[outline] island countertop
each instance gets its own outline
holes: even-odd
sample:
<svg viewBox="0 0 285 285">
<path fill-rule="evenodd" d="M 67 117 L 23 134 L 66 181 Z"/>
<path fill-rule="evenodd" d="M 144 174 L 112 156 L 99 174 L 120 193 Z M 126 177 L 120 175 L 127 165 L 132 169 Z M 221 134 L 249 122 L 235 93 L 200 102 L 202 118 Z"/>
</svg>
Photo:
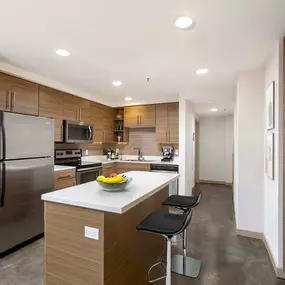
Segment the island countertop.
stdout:
<svg viewBox="0 0 285 285">
<path fill-rule="evenodd" d="M 179 178 L 179 174 L 167 173 L 146 172 L 136 171 L 127 172 L 127 176 L 134 178 L 126 192 L 109 192 L 103 191 L 101 186 L 95 181 L 52 192 L 42 195 L 42 200 L 85 208 L 107 212 L 123 214 L 132 208 L 156 193 Z"/>
</svg>

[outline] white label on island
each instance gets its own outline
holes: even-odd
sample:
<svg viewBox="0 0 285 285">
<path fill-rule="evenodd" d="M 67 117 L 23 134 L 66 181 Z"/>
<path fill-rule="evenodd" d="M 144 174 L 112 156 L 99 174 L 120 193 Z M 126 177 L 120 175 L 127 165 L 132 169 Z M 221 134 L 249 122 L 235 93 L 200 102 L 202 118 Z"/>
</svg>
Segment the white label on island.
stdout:
<svg viewBox="0 0 285 285">
<path fill-rule="evenodd" d="M 85 227 L 85 237 L 92 239 L 99 240 L 99 229 L 86 226 Z"/>
</svg>

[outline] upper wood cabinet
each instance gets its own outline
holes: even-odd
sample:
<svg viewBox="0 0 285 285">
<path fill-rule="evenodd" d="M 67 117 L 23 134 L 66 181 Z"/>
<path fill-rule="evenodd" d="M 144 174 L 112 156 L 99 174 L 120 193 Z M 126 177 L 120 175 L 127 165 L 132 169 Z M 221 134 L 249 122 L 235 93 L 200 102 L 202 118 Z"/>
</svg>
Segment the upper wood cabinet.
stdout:
<svg viewBox="0 0 285 285">
<path fill-rule="evenodd" d="M 0 108 L 1 110 L 32 115 L 38 115 L 39 111 L 38 106 L 39 102 L 38 85 L 22 79 L 2 73 L 0 73 Z"/>
<path fill-rule="evenodd" d="M 64 93 L 44 86 L 40 86 L 39 89 L 39 116 L 51 118 L 55 118 L 54 129 L 55 133 L 54 134 L 54 140 L 57 142 L 62 142 L 63 140 L 63 103 Z"/>
<path fill-rule="evenodd" d="M 0 73 L 0 110 L 7 111 L 11 111 L 11 102 L 10 85 L 10 76 L 3 73 Z"/>
<path fill-rule="evenodd" d="M 64 117 L 66 120 L 75 121 L 81 121 L 85 123 L 90 123 L 90 101 L 65 93 L 64 96 Z"/>
<path fill-rule="evenodd" d="M 172 143 L 178 143 L 179 141 L 179 104 L 177 103 L 171 103 L 167 104 L 160 104 L 156 105 L 156 137 L 158 142 L 165 143 L 167 142 Z"/>
<path fill-rule="evenodd" d="M 103 142 L 103 110 L 101 107 L 101 105 L 93 102 L 91 102 L 90 111 L 90 122 L 93 126 L 93 142 Z"/>
<path fill-rule="evenodd" d="M 125 107 L 124 110 L 124 126 L 127 127 L 131 128 L 144 127 L 155 127 L 155 105 L 147 105 L 143 106 L 137 106 Z"/>
<path fill-rule="evenodd" d="M 103 142 L 114 142 L 114 109 L 110 107 L 102 105 L 101 106 L 103 114 Z"/>
</svg>

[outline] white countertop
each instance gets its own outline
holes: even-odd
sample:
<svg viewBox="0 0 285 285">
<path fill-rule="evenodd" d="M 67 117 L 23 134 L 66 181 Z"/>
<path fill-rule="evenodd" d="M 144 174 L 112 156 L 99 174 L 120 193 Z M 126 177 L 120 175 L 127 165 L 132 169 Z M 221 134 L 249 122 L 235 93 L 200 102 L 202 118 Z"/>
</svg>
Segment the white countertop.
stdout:
<svg viewBox="0 0 285 285">
<path fill-rule="evenodd" d="M 103 166 L 104 165 L 116 162 L 129 163 L 149 164 L 164 164 L 179 165 L 179 157 L 174 157 L 173 161 L 169 162 L 163 162 L 161 161 L 161 157 L 155 156 L 145 156 L 144 158 L 150 161 L 138 161 L 135 159 L 137 159 L 137 156 L 125 155 L 123 156 L 123 160 L 109 160 L 111 161 L 106 160 L 106 156 L 88 156 L 82 157 L 83 162 L 84 161 L 95 162 L 102 162 Z M 128 161 L 128 159 L 134 159 L 135 161 Z"/>
<path fill-rule="evenodd" d="M 66 166 L 54 165 L 54 171 L 60 171 L 74 169 L 76 168 L 72 166 Z"/>
<path fill-rule="evenodd" d="M 179 174 L 167 173 L 144 172 L 140 171 L 132 171 L 127 174 L 134 179 L 133 180 L 127 191 L 121 192 L 107 192 L 103 190 L 99 184 L 95 181 L 71 187 L 61 190 L 52 192 L 42 195 L 42 200 L 64 204 L 86 208 L 103 211 L 117 213 L 121 214 L 129 210 L 143 201 L 156 193 L 179 178 Z"/>
</svg>

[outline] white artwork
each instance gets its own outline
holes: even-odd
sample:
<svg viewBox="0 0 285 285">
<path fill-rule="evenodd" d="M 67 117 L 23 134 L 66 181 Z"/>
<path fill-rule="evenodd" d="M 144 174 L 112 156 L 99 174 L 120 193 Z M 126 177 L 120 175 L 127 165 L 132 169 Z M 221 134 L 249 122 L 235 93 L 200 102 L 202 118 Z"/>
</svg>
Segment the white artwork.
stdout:
<svg viewBox="0 0 285 285">
<path fill-rule="evenodd" d="M 267 134 L 266 143 L 266 171 L 267 175 L 270 179 L 274 180 L 274 133 L 269 133 L 271 134 Z"/>
<path fill-rule="evenodd" d="M 273 129 L 274 127 L 274 117 L 275 111 L 274 113 L 275 104 L 274 99 L 275 101 L 275 82 L 273 81 L 271 85 L 269 87 L 266 93 L 266 126 L 267 130 Z"/>
</svg>

